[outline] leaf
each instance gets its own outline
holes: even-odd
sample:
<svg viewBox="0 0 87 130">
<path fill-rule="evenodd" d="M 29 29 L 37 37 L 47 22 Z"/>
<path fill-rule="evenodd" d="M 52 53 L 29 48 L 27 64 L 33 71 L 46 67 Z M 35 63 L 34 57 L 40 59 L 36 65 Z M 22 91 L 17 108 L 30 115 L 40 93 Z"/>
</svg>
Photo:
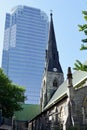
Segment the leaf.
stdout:
<svg viewBox="0 0 87 130">
<path fill-rule="evenodd" d="M 74 65 L 75 67 L 74 68 L 75 70 L 79 70 L 81 68 L 82 64 L 79 60 L 76 60 L 76 63 Z"/>
<path fill-rule="evenodd" d="M 86 41 L 87 43 L 87 39 L 82 39 L 81 41 L 85 43 Z"/>
<path fill-rule="evenodd" d="M 84 18 L 87 22 L 87 16 L 84 16 Z"/>
<path fill-rule="evenodd" d="M 87 30 L 84 30 L 85 35 L 87 35 Z"/>
<path fill-rule="evenodd" d="M 82 43 L 80 50 L 87 50 L 87 46 L 86 46 L 83 44 Z"/>
<path fill-rule="evenodd" d="M 82 14 L 87 15 L 87 11 L 82 11 Z"/>
<path fill-rule="evenodd" d="M 75 65 L 74 70 L 76 70 L 87 71 L 87 65 L 82 64 L 79 60 L 76 60 L 76 64 L 75 62 L 74 67 Z"/>
<path fill-rule="evenodd" d="M 78 25 L 79 29 L 79 31 L 82 31 L 83 30 L 82 25 Z"/>
<path fill-rule="evenodd" d="M 79 31 L 83 31 L 84 29 L 82 25 L 78 25 L 79 29 Z"/>
</svg>

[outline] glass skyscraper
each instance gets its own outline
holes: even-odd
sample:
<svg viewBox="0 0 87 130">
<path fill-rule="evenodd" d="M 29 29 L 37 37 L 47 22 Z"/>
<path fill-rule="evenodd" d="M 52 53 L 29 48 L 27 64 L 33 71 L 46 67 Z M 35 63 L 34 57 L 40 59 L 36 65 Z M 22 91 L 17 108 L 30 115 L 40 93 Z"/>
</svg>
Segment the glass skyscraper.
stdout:
<svg viewBox="0 0 87 130">
<path fill-rule="evenodd" d="M 11 13 L 7 13 L 6 16 L 5 26 L 4 37 L 4 43 L 2 59 L 2 68 L 3 68 L 5 72 L 13 82 L 21 86 L 24 86 L 26 90 L 26 93 L 25 93 L 27 97 L 26 103 L 32 104 L 36 104 L 39 103 L 40 95 L 40 91 L 42 75 L 45 61 L 44 56 L 45 58 L 45 50 L 48 38 L 48 29 L 49 24 L 47 15 L 42 11 L 39 9 L 34 8 L 25 6 L 15 6 L 11 11 Z"/>
</svg>

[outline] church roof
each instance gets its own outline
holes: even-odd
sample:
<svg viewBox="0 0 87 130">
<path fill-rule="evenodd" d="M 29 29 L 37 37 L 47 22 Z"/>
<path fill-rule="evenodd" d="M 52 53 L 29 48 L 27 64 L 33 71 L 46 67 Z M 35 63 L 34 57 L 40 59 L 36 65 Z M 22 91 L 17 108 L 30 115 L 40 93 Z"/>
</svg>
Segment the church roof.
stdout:
<svg viewBox="0 0 87 130">
<path fill-rule="evenodd" d="M 65 80 L 59 87 L 52 97 L 50 101 L 48 103 L 44 110 L 48 108 L 54 104 L 59 101 L 66 95 L 67 95 L 67 80 Z M 87 72 L 83 71 L 75 71 L 72 76 L 73 78 L 73 87 L 75 87 L 79 85 L 81 83 L 83 83 L 81 82 L 87 79 Z"/>
<path fill-rule="evenodd" d="M 56 41 L 54 29 L 53 22 L 52 13 L 49 15 L 51 16 L 50 25 L 49 33 L 48 46 L 46 53 L 46 70 L 49 71 L 56 71 L 60 73 L 63 73 L 59 60 L 59 55 L 57 49 Z"/>
</svg>

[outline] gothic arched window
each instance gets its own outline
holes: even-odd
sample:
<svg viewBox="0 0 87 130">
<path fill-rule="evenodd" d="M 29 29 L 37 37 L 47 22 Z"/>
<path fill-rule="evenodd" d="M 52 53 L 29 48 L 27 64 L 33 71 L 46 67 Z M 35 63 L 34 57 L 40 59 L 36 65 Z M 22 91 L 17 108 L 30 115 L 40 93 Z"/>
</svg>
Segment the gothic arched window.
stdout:
<svg viewBox="0 0 87 130">
<path fill-rule="evenodd" d="M 54 79 L 53 84 L 54 87 L 58 87 L 58 84 L 57 79 Z"/>
</svg>

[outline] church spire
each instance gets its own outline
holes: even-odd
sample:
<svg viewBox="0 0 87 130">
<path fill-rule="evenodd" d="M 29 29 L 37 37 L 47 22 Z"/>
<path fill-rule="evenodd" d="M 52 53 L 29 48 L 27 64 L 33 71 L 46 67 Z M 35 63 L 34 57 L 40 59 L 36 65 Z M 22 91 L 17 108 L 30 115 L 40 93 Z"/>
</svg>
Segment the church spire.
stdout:
<svg viewBox="0 0 87 130">
<path fill-rule="evenodd" d="M 46 58 L 45 65 L 45 69 L 42 81 L 41 98 L 41 103 L 42 111 L 43 109 L 47 104 L 50 100 L 53 95 L 60 85 L 63 83 L 64 79 L 63 73 L 59 62 L 59 58 L 57 48 L 55 35 L 53 23 L 52 12 L 50 15 L 51 20 L 50 21 L 50 26 L 49 33 L 48 46 L 46 52 Z"/>
<path fill-rule="evenodd" d="M 48 43 L 48 47 L 46 53 L 46 69 L 47 71 L 51 71 L 51 72 L 55 71 L 59 73 L 63 73 L 63 72 L 60 65 L 59 61 L 59 57 L 57 49 L 56 41 L 54 29 L 53 23 L 52 12 L 50 15 L 51 18 L 50 23 L 49 36 Z"/>
</svg>

